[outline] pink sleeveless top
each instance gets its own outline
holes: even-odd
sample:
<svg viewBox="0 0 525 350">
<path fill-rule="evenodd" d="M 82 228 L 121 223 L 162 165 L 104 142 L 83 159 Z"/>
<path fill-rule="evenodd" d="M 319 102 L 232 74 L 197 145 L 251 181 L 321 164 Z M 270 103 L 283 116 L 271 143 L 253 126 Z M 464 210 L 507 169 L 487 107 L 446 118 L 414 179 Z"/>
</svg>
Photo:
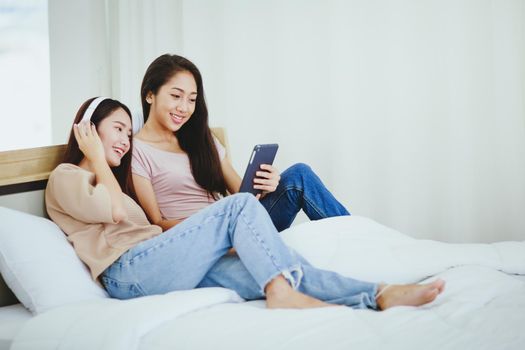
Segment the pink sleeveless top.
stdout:
<svg viewBox="0 0 525 350">
<path fill-rule="evenodd" d="M 178 153 L 170 152 L 158 149 L 138 139 L 134 139 L 134 147 L 132 155 L 132 173 L 147 178 L 151 182 L 161 214 L 164 219 L 175 219 L 180 220 L 188 217 L 210 204 L 215 202 L 200 185 L 197 184 L 192 174 L 189 159 L 186 153 Z M 225 150 L 218 140 L 214 138 L 221 162 L 225 156 Z"/>
</svg>

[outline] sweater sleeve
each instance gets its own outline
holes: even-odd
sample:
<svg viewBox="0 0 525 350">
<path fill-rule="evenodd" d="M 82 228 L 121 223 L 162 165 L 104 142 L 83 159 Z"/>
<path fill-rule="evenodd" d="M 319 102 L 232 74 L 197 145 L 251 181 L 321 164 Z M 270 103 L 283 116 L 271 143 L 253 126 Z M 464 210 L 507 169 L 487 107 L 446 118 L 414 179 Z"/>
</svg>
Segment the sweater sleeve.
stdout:
<svg viewBox="0 0 525 350">
<path fill-rule="evenodd" d="M 72 165 L 61 164 L 50 175 L 46 191 L 46 201 L 50 205 L 56 204 L 58 208 L 54 208 L 61 211 L 77 220 L 87 223 L 114 223 L 112 216 L 111 198 L 107 189 L 104 185 L 100 184 L 93 185 L 94 179 L 94 174 Z"/>
</svg>

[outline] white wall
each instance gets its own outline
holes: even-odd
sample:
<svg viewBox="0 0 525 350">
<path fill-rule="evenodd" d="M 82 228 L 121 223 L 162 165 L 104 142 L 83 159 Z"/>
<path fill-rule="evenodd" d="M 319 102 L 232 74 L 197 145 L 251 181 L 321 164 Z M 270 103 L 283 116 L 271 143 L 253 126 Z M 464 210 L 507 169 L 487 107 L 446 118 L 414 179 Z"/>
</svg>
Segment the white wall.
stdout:
<svg viewBox="0 0 525 350">
<path fill-rule="evenodd" d="M 213 123 L 228 126 L 236 169 L 242 169 L 250 146 L 257 142 L 279 142 L 281 146 L 277 163 L 283 169 L 294 162 L 303 161 L 312 164 L 329 186 L 355 214 L 364 215 L 414 236 L 456 241 L 491 241 L 507 239 L 525 239 L 525 86 L 525 8 L 523 0 L 479 1 L 276 1 L 203 1 L 184 2 L 184 54 L 195 60 L 203 72 Z"/>
<path fill-rule="evenodd" d="M 525 238 L 525 95 L 525 0 L 464 0 L 276 1 L 209 0 L 137 2 L 67 1 L 50 0 L 50 18 L 53 116 L 69 122 L 55 129 L 60 143 L 80 102 L 91 96 L 109 93 L 133 106 L 139 106 L 138 91 L 143 72 L 153 58 L 164 52 L 184 54 L 199 66 L 203 74 L 212 125 L 227 126 L 233 153 L 234 166 L 242 173 L 253 143 L 280 142 L 277 166 L 282 169 L 299 160 L 311 164 L 330 188 L 354 214 L 367 216 L 413 236 L 451 241 L 492 241 Z M 106 26 L 100 25 L 103 8 L 110 17 Z M 109 44 L 102 44 L 103 27 Z"/>
</svg>

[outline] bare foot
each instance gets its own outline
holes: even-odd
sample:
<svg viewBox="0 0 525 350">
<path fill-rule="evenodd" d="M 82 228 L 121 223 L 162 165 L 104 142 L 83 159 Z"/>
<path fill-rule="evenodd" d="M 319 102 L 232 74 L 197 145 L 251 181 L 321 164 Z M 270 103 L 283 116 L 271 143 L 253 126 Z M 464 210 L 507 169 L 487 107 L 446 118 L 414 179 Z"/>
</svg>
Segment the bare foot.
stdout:
<svg viewBox="0 0 525 350">
<path fill-rule="evenodd" d="M 407 306 L 420 306 L 431 302 L 444 290 L 445 282 L 444 280 L 439 279 L 431 283 L 421 285 L 417 284 L 399 285 L 381 286 L 379 292 L 379 296 L 376 300 L 380 310 L 384 310 L 391 307 L 404 305 Z M 382 292 L 382 288 L 387 288 Z"/>
<path fill-rule="evenodd" d="M 294 308 L 298 309 L 311 308 L 325 307 L 334 305 L 326 303 L 322 301 L 297 291 L 292 288 L 283 276 L 278 276 L 267 285 L 265 289 L 266 295 L 266 303 L 267 307 L 272 309 L 279 308 Z"/>
</svg>

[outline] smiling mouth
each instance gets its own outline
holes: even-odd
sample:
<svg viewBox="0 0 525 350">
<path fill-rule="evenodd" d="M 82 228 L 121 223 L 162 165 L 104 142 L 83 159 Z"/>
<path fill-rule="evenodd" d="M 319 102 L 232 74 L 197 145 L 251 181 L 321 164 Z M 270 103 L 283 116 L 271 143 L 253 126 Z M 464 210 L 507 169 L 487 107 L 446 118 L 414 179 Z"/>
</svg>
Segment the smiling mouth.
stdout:
<svg viewBox="0 0 525 350">
<path fill-rule="evenodd" d="M 125 151 L 123 149 L 115 147 L 114 149 L 115 151 L 119 156 L 120 157 L 122 157 L 125 153 Z"/>
<path fill-rule="evenodd" d="M 176 114 L 170 113 L 169 112 L 170 116 L 175 123 L 178 124 L 182 123 L 185 118 L 183 117 L 177 116 Z"/>
</svg>

